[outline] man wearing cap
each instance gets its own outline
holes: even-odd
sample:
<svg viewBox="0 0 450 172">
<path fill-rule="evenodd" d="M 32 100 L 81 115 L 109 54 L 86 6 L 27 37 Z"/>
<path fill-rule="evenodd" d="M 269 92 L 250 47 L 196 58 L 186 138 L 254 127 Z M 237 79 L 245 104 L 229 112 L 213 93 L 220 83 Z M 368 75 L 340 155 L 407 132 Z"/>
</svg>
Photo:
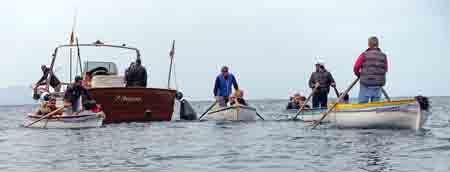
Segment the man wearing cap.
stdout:
<svg viewBox="0 0 450 172">
<path fill-rule="evenodd" d="M 327 108 L 327 101 L 330 88 L 330 86 L 335 87 L 336 85 L 334 80 L 330 72 L 329 72 L 325 69 L 324 62 L 321 60 L 317 60 L 315 65 L 316 69 L 316 71 L 312 73 L 310 78 L 309 81 L 309 87 L 313 89 L 313 92 L 315 89 L 315 91 L 312 98 L 313 108 Z"/>
<path fill-rule="evenodd" d="M 84 96 L 88 99 L 86 100 L 92 100 L 88 90 L 82 85 L 83 79 L 81 76 L 76 76 L 73 84 L 69 86 L 65 92 L 64 97 L 64 106 L 67 108 L 69 108 L 69 114 L 72 114 L 80 111 L 80 101 L 82 96 Z"/>
<path fill-rule="evenodd" d="M 221 70 L 221 72 L 216 78 L 213 91 L 215 97 L 220 106 L 223 107 L 227 104 L 229 100 L 229 96 L 231 95 L 232 91 L 232 86 L 233 86 L 235 90 L 240 90 L 239 89 L 236 78 L 233 74 L 229 73 L 229 70 L 227 66 L 223 66 Z"/>
<path fill-rule="evenodd" d="M 361 54 L 358 58 L 354 66 L 354 74 L 360 78 L 360 82 L 359 103 L 363 103 L 374 102 L 380 101 L 382 92 L 382 88 L 386 82 L 386 75 L 388 68 L 387 56 L 383 53 L 379 47 L 379 42 L 377 37 L 373 36 L 368 39 L 368 49 Z"/>
</svg>

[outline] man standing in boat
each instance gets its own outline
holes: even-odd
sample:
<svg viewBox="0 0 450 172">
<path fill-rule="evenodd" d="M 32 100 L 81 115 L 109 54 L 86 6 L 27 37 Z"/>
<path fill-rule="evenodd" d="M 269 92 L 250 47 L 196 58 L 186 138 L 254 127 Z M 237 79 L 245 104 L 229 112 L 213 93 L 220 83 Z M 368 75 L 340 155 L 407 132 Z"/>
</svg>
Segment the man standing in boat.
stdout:
<svg viewBox="0 0 450 172">
<path fill-rule="evenodd" d="M 147 85 L 147 73 L 145 68 L 141 63 L 141 59 L 138 58 L 134 64 L 132 63 L 128 69 L 126 70 L 125 75 L 126 86 L 129 87 L 146 87 Z"/>
<path fill-rule="evenodd" d="M 233 74 L 229 73 L 229 69 L 226 65 L 221 68 L 221 74 L 219 74 L 216 78 L 214 86 L 214 90 L 213 90 L 215 98 L 216 98 L 216 102 L 218 102 L 221 107 L 225 107 L 229 100 L 229 96 L 231 95 L 232 91 L 232 86 L 233 86 L 235 90 L 240 90 L 239 89 L 236 78 Z"/>
<path fill-rule="evenodd" d="M 381 100 L 382 88 L 386 82 L 386 74 L 388 69 L 387 56 L 383 53 L 379 47 L 379 41 L 377 37 L 373 36 L 368 39 L 368 49 L 361 54 L 358 58 L 354 66 L 354 74 L 360 78 L 360 82 L 359 103 L 377 102 Z"/>
<path fill-rule="evenodd" d="M 88 90 L 82 85 L 83 79 L 80 75 L 75 77 L 75 82 L 66 89 L 64 96 L 64 107 L 69 108 L 69 112 L 67 113 L 72 114 L 81 111 L 80 107 L 81 97 L 84 96 L 88 100 L 92 100 L 92 98 L 90 95 Z"/>
<path fill-rule="evenodd" d="M 330 72 L 328 72 L 325 68 L 324 63 L 323 61 L 318 59 L 315 65 L 316 69 L 316 71 L 312 73 L 310 78 L 309 81 L 309 87 L 313 89 L 313 91 L 315 90 L 312 100 L 313 104 L 313 108 L 327 108 L 327 104 L 328 96 L 330 90 L 330 86 L 334 87 L 336 86 L 335 81 Z"/>
</svg>

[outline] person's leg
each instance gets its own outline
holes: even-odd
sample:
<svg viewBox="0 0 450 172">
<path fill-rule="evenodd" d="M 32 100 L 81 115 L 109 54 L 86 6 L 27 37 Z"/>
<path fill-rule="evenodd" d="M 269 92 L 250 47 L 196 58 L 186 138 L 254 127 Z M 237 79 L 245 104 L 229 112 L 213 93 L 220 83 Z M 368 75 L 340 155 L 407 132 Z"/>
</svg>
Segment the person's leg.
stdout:
<svg viewBox="0 0 450 172">
<path fill-rule="evenodd" d="M 320 108 L 319 107 L 320 101 L 319 103 L 320 99 L 319 101 L 319 95 L 314 94 L 312 98 L 312 104 L 314 109 L 316 108 Z"/>
<path fill-rule="evenodd" d="M 368 103 L 370 97 L 368 95 L 368 89 L 365 85 L 361 84 L 360 85 L 360 90 L 358 98 L 359 103 L 362 104 Z"/>
<path fill-rule="evenodd" d="M 382 92 L 381 87 L 374 87 L 369 89 L 371 89 L 371 102 L 379 102 L 381 99 Z"/>
<path fill-rule="evenodd" d="M 327 102 L 328 96 L 328 92 L 324 92 L 326 91 L 322 92 L 321 91 L 320 104 L 321 108 L 323 109 L 327 109 Z"/>
<path fill-rule="evenodd" d="M 218 103 L 220 107 L 225 107 L 228 101 L 229 100 L 225 100 L 225 97 L 219 96 L 219 98 Z"/>
<path fill-rule="evenodd" d="M 228 103 L 230 98 L 228 97 L 224 97 L 225 106 L 227 106 Z"/>
</svg>

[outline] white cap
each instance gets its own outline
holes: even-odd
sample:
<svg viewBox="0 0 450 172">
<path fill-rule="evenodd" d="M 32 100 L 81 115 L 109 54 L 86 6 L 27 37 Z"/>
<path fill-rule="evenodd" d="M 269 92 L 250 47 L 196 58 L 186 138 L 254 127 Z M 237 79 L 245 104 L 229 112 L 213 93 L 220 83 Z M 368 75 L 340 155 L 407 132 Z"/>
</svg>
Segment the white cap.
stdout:
<svg viewBox="0 0 450 172">
<path fill-rule="evenodd" d="M 321 66 L 325 65 L 325 61 L 321 59 L 320 60 L 317 56 L 315 63 L 316 64 L 323 65 Z"/>
</svg>

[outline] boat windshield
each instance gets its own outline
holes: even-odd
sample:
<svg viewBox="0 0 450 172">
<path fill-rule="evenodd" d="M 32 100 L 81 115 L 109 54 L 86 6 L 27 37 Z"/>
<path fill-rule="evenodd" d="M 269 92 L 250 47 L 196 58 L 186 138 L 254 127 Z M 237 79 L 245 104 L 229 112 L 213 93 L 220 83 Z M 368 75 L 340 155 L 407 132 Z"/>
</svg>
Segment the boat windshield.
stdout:
<svg viewBox="0 0 450 172">
<path fill-rule="evenodd" d="M 89 62 L 84 62 L 84 68 L 83 66 L 84 72 L 92 72 L 94 70 L 101 68 L 103 68 L 107 70 L 106 72 L 110 75 L 116 75 L 118 74 L 118 70 L 116 64 L 112 62 L 108 62 L 92 61 L 87 61 Z"/>
</svg>

